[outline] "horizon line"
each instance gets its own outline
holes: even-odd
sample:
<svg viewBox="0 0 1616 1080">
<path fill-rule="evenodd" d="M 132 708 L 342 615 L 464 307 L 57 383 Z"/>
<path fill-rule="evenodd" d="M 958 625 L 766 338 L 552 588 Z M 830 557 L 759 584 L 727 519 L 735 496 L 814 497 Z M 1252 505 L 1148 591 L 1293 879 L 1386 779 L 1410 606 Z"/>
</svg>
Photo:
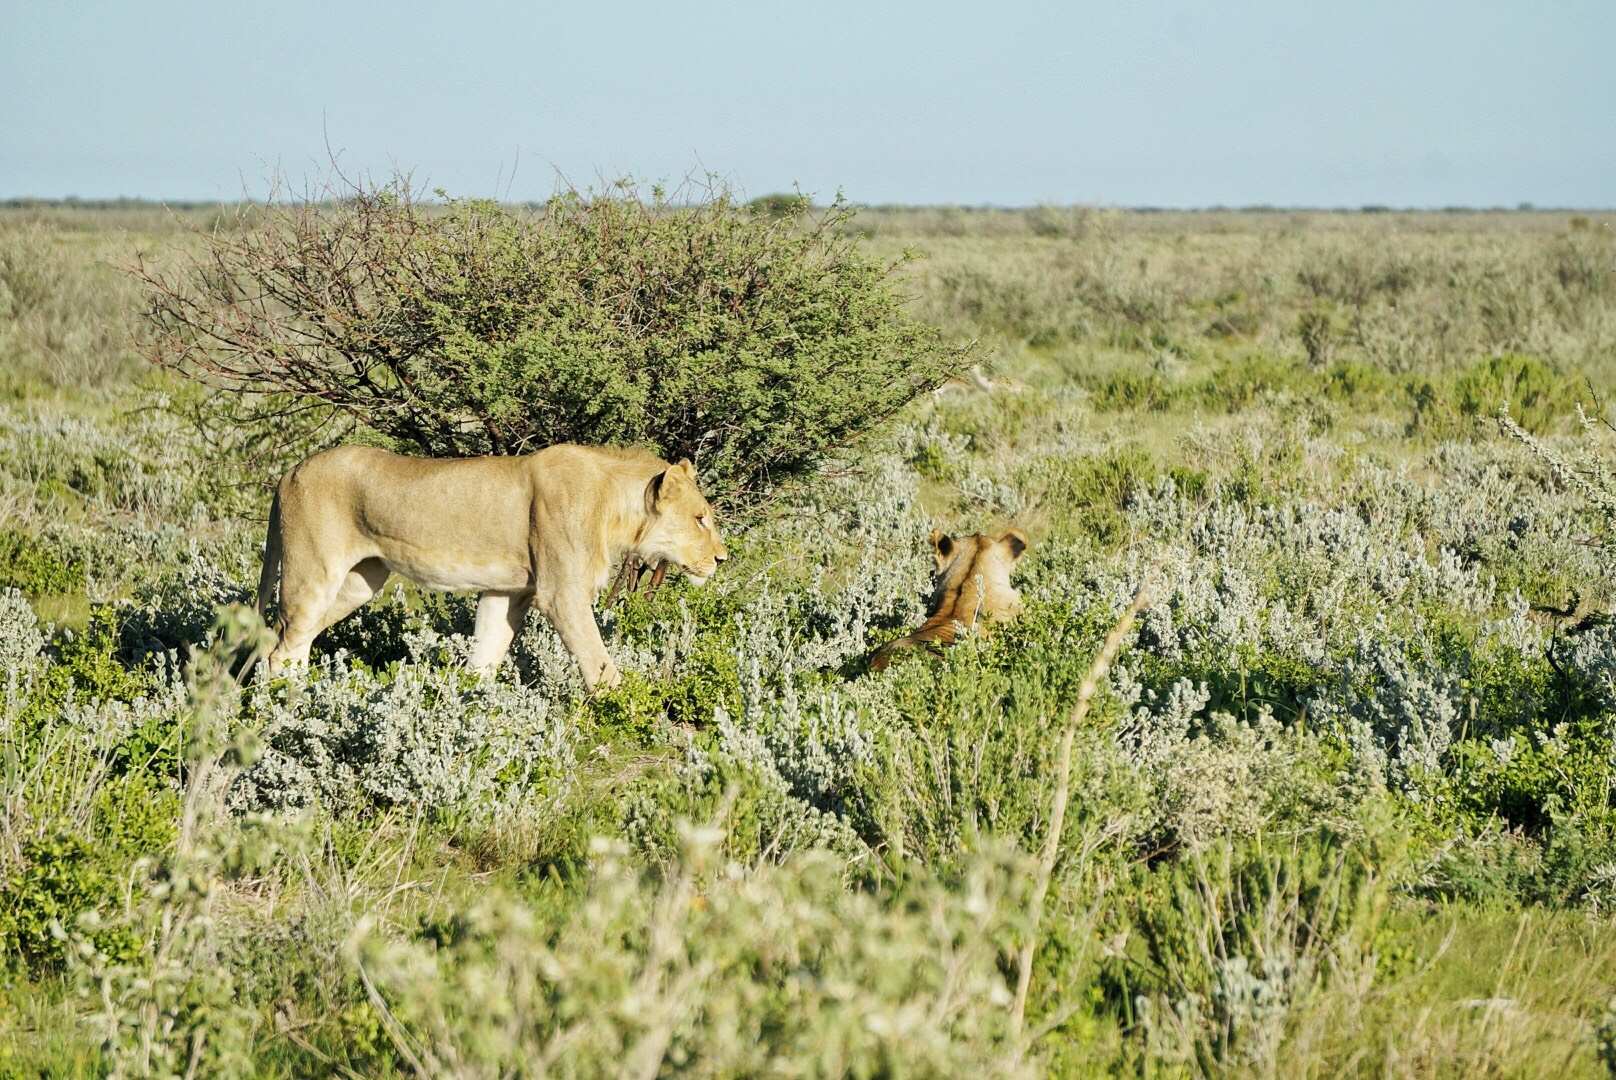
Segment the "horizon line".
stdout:
<svg viewBox="0 0 1616 1080">
<path fill-rule="evenodd" d="M 1464 213 L 1616 213 L 1616 206 L 1549 206 L 1523 200 L 1514 204 L 1403 204 L 1381 203 L 1344 204 L 1220 203 L 1181 205 L 1094 202 L 974 203 L 927 202 L 918 203 L 849 201 L 855 210 L 889 211 L 951 210 L 972 213 L 1024 213 L 1044 209 L 1069 210 L 1073 209 L 1114 210 L 1133 213 L 1357 213 L 1361 214 Z M 341 199 L 280 199 L 276 200 L 167 198 L 142 196 L 86 197 L 71 195 L 59 196 L 20 195 L 0 197 L 0 210 L 59 209 L 104 210 L 151 208 L 183 211 L 269 205 L 336 204 Z M 489 199 L 499 205 L 526 208 L 542 207 L 548 199 Z M 781 191 L 735 202 L 739 207 L 791 194 Z M 444 200 L 424 196 L 416 201 L 440 205 Z M 827 209 L 830 204 L 809 202 L 809 210 Z"/>
</svg>

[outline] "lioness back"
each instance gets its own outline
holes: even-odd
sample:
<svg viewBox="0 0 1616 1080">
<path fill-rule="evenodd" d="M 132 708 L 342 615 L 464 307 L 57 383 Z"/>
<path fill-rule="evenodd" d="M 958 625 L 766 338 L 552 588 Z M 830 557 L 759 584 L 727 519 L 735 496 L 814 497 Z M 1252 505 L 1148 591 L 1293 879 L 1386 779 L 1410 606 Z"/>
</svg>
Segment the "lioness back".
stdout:
<svg viewBox="0 0 1616 1080">
<path fill-rule="evenodd" d="M 1027 539 L 1021 531 L 1013 528 L 998 537 L 981 534 L 953 538 L 938 531 L 932 534 L 936 571 L 934 592 L 928 607 L 928 618 L 914 631 L 880 647 L 869 657 L 869 670 L 883 670 L 898 651 L 909 648 L 952 644 L 961 629 L 974 628 L 980 623 L 1000 623 L 1015 617 L 1021 609 L 1021 600 L 1010 579 L 1014 566 L 1027 548 Z"/>
</svg>

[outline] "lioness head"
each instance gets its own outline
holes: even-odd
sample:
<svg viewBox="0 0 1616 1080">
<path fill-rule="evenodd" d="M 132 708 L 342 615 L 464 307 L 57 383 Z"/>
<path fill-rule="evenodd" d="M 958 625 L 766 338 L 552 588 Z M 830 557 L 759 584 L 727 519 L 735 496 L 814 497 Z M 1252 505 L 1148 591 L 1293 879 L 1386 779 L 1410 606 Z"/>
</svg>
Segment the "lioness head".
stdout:
<svg viewBox="0 0 1616 1080">
<path fill-rule="evenodd" d="M 1026 536 L 1018 529 L 1013 528 L 998 536 L 983 534 L 954 537 L 935 530 L 931 536 L 936 567 L 935 591 L 930 611 L 933 616 L 943 614 L 970 626 L 979 615 L 995 622 L 1013 617 L 1020 609 L 1020 597 L 1010 583 L 1011 571 L 1028 546 Z"/>
<path fill-rule="evenodd" d="M 715 571 L 718 563 L 729 555 L 719 535 L 713 509 L 697 487 L 695 469 L 687 458 L 650 479 L 645 492 L 646 525 L 637 549 L 640 557 L 649 564 L 665 561 L 678 564 L 696 584 L 703 584 Z"/>
</svg>

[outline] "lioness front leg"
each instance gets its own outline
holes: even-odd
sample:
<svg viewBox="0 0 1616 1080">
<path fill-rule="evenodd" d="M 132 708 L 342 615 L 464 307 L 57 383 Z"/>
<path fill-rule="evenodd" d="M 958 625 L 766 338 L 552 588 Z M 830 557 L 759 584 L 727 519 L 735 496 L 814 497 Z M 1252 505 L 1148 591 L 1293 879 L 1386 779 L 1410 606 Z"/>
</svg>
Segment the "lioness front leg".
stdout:
<svg viewBox="0 0 1616 1080">
<path fill-rule="evenodd" d="M 620 673 L 606 651 L 594 615 L 590 598 L 583 590 L 566 588 L 544 605 L 544 611 L 579 665 L 587 688 L 593 692 L 598 686 L 615 687 L 621 680 Z"/>
</svg>

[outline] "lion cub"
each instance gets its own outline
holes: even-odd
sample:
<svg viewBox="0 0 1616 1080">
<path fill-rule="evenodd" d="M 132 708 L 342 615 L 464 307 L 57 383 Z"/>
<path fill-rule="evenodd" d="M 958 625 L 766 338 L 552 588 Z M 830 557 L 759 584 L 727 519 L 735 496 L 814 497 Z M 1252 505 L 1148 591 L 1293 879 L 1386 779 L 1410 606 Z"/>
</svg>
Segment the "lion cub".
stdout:
<svg viewBox="0 0 1616 1080">
<path fill-rule="evenodd" d="M 937 530 L 930 534 L 936 563 L 935 589 L 929 604 L 929 617 L 916 631 L 881 646 L 870 655 L 868 667 L 872 671 L 884 670 L 898 650 L 926 645 L 933 647 L 952 643 L 963 628 L 974 628 L 980 618 L 994 624 L 1014 618 L 1021 611 L 1021 598 L 1009 581 L 1013 568 L 1027 548 L 1027 539 L 1020 530 L 1013 528 L 996 538 L 983 534 L 952 538 Z"/>
</svg>

